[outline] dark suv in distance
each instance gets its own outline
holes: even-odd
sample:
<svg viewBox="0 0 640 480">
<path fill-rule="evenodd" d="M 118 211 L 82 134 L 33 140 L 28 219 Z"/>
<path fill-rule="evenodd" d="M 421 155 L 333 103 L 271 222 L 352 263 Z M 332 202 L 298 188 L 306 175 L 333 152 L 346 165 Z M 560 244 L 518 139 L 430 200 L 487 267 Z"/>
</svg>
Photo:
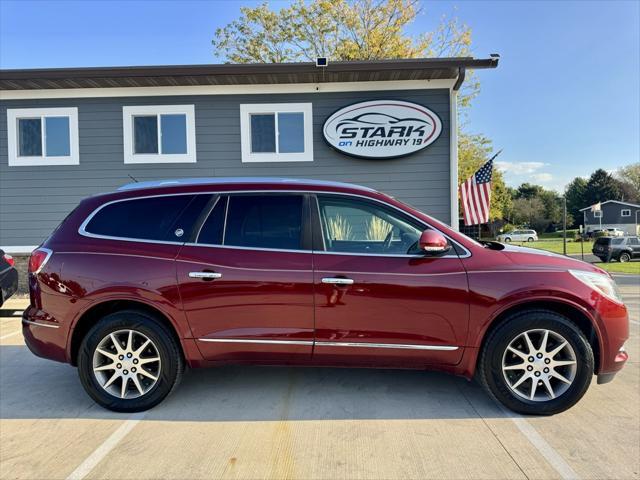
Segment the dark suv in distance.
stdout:
<svg viewBox="0 0 640 480">
<path fill-rule="evenodd" d="M 103 407 L 119 411 L 140 411 L 157 405 L 176 387 L 185 368 L 230 364 L 303 365 L 435 369 L 479 380 L 491 395 L 516 412 L 549 415 L 570 408 L 584 395 L 595 373 L 599 383 L 608 383 L 629 358 L 624 348 L 629 332 L 627 311 L 609 274 L 589 264 L 538 250 L 475 241 L 403 203 L 371 189 L 343 183 L 302 180 L 240 178 L 184 180 L 130 184 L 113 193 L 86 198 L 32 255 L 29 264 L 30 305 L 23 314 L 23 331 L 27 345 L 37 355 L 77 366 L 81 382 L 90 396 Z"/>
<path fill-rule="evenodd" d="M 602 262 L 608 262 L 612 260 L 616 260 L 622 262 L 627 262 L 640 257 L 640 239 L 634 235 L 627 237 L 601 237 L 596 240 L 592 248 L 592 252 L 595 256 L 599 257 Z"/>
</svg>

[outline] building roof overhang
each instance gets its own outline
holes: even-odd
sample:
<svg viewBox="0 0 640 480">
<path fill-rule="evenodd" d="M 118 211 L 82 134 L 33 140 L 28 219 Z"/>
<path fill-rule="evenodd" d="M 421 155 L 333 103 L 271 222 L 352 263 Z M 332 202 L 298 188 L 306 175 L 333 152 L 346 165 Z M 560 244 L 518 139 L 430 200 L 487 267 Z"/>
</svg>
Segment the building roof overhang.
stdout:
<svg viewBox="0 0 640 480">
<path fill-rule="evenodd" d="M 452 80 L 456 91 L 461 85 L 467 69 L 485 69 L 498 67 L 499 56 L 493 54 L 490 58 L 480 59 L 470 57 L 397 59 L 329 62 L 327 67 L 317 67 L 314 62 L 190 65 L 141 66 L 38 69 L 10 69 L 0 70 L 0 91 L 62 89 L 136 87 L 155 87 L 221 85 L 257 85 L 311 83 L 364 82 L 411 80 Z"/>
</svg>

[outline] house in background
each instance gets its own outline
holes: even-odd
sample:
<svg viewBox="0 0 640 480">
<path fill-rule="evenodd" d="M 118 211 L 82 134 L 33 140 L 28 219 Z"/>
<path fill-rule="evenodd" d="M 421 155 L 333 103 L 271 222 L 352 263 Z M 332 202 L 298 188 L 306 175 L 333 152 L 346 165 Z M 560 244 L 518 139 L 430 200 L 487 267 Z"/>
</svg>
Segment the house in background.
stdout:
<svg viewBox="0 0 640 480">
<path fill-rule="evenodd" d="M 582 209 L 585 232 L 589 233 L 600 229 L 617 228 L 624 231 L 626 235 L 636 235 L 640 234 L 639 230 L 640 212 L 640 205 L 631 203 L 613 200 L 609 200 L 601 203 L 601 209 L 598 211 L 592 211 L 592 205 Z"/>
</svg>

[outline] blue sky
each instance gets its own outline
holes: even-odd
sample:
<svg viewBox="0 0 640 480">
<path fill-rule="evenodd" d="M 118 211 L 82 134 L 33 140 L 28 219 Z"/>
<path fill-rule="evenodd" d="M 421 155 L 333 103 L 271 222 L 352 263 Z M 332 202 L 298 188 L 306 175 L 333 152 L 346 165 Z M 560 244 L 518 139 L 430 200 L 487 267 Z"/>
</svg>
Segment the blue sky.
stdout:
<svg viewBox="0 0 640 480">
<path fill-rule="evenodd" d="M 509 184 L 531 181 L 559 190 L 575 176 L 586 176 L 598 167 L 611 170 L 640 160 L 640 1 L 517 2 L 513 1 L 426 1 L 425 11 L 411 27 L 413 33 L 432 30 L 442 15 L 455 15 L 473 28 L 474 56 L 483 57 L 495 52 L 502 56 L 498 70 L 479 72 L 483 90 L 472 106 L 466 126 L 467 131 L 486 134 L 503 153 L 499 158 Z M 114 1 L 60 2 L 0 0 L 0 68 L 14 68 L 212 63 L 221 60 L 214 57 L 210 42 L 216 28 L 237 17 L 240 6 L 256 3 L 235 1 Z M 276 7 L 286 3 L 270 2 Z"/>
</svg>

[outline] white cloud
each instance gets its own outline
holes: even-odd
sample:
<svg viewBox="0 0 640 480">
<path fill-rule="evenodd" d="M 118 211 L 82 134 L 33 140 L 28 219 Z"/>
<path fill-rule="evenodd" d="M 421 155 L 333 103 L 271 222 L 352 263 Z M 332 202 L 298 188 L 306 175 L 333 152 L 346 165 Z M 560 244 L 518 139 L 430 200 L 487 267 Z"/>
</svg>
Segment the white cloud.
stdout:
<svg viewBox="0 0 640 480">
<path fill-rule="evenodd" d="M 539 182 L 550 182 L 554 178 L 552 174 L 543 172 L 543 173 L 532 174 L 530 177 L 532 179 Z"/>
<path fill-rule="evenodd" d="M 548 164 L 541 162 L 505 162 L 499 161 L 495 163 L 499 169 L 506 173 L 510 173 L 516 175 L 531 174 L 539 170 Z"/>
</svg>

